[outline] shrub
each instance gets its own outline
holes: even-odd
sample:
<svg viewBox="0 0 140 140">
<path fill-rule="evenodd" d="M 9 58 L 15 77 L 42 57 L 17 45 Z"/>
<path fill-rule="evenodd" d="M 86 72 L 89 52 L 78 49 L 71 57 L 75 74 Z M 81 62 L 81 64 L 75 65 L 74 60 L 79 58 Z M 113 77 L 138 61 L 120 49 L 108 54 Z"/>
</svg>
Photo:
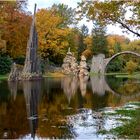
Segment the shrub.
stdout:
<svg viewBox="0 0 140 140">
<path fill-rule="evenodd" d="M 18 57 L 12 60 L 17 64 L 22 65 L 24 65 L 25 59 L 25 57 L 21 56 L 19 57 Z"/>
<path fill-rule="evenodd" d="M 10 72 L 12 61 L 10 57 L 5 55 L 0 55 L 0 74 L 5 74 Z"/>
</svg>

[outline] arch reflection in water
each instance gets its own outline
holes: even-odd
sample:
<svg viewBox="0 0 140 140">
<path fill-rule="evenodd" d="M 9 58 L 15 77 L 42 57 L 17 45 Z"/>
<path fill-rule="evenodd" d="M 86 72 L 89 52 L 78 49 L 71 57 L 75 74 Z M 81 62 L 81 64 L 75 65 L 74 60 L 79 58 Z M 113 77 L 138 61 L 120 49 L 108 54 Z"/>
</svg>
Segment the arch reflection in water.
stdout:
<svg viewBox="0 0 140 140">
<path fill-rule="evenodd" d="M 27 116 L 29 120 L 29 122 L 31 133 L 31 137 L 34 138 L 35 136 L 36 130 L 38 126 L 38 108 L 39 100 L 41 92 L 41 82 L 39 81 L 25 81 L 27 82 L 23 82 L 23 87 L 24 95 L 26 103 Z"/>
</svg>

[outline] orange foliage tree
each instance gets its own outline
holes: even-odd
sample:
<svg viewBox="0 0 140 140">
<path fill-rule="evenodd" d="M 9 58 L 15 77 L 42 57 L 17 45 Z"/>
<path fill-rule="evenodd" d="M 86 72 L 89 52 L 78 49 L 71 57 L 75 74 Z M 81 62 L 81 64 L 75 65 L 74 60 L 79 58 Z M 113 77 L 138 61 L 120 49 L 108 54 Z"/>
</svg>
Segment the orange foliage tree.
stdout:
<svg viewBox="0 0 140 140">
<path fill-rule="evenodd" d="M 26 1 L 21 2 L 19 1 L 11 2 L 0 2 L 1 7 L 0 8 L 0 30 L 1 30 L 0 34 L 2 35 L 2 39 L 6 40 L 6 53 L 10 55 L 13 59 L 14 58 L 25 55 L 26 48 L 28 36 L 29 36 L 29 30 L 31 21 L 31 17 L 30 14 L 25 12 L 23 7 L 26 5 Z"/>
</svg>

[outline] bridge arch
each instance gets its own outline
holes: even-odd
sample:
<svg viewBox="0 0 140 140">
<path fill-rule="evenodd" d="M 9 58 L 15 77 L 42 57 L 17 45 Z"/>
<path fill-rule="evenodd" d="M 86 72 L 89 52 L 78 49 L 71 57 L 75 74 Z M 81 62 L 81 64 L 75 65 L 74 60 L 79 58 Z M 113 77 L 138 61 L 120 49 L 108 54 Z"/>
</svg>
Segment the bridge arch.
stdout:
<svg viewBox="0 0 140 140">
<path fill-rule="evenodd" d="M 129 51 L 125 51 L 117 53 L 111 57 L 107 59 L 105 60 L 107 60 L 105 66 L 105 73 L 107 71 L 107 67 L 110 62 L 114 59 L 120 55 L 125 54 L 130 54 L 134 55 L 138 57 L 140 57 L 140 54 L 135 52 Z"/>
</svg>

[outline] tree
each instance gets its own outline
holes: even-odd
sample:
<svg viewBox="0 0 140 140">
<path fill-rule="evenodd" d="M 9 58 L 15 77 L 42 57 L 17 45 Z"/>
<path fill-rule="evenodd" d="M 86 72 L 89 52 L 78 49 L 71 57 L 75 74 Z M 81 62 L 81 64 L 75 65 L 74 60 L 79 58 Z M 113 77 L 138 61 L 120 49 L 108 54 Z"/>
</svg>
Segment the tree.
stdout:
<svg viewBox="0 0 140 140">
<path fill-rule="evenodd" d="M 10 72 L 12 61 L 10 57 L 4 54 L 0 54 L 0 74 L 8 74 L 6 73 Z"/>
<path fill-rule="evenodd" d="M 25 1 L 0 1 L 0 31 L 2 32 L 4 28 L 2 27 L 4 27 L 4 23 L 7 23 L 9 18 L 11 19 L 14 18 L 13 20 L 13 22 L 15 18 L 14 17 L 16 11 L 17 13 L 17 11 L 21 13 L 26 13 L 25 11 L 27 4 L 27 0 L 23 0 Z"/>
<path fill-rule="evenodd" d="M 85 27 L 84 23 L 81 27 L 79 34 L 79 39 L 78 52 L 78 59 L 79 61 L 82 54 L 86 49 L 87 46 L 86 45 L 84 42 L 84 39 L 87 37 L 88 33 L 88 29 L 86 25 Z"/>
<path fill-rule="evenodd" d="M 134 72 L 137 68 L 138 66 L 139 65 L 131 60 L 127 62 L 126 61 L 126 65 L 125 70 L 130 73 Z"/>
<path fill-rule="evenodd" d="M 61 23 L 61 27 L 64 27 L 62 28 L 67 27 L 68 27 L 68 26 L 73 24 L 77 24 L 77 22 L 75 18 L 76 12 L 76 10 L 71 8 L 71 6 L 69 9 L 68 5 L 60 4 L 56 5 L 58 4 L 54 4 L 52 7 L 53 10 L 57 12 L 55 13 L 57 13 L 59 17 L 61 17 L 63 22 Z"/>
<path fill-rule="evenodd" d="M 107 57 L 108 54 L 107 41 L 106 37 L 105 26 L 104 26 L 100 23 L 97 21 L 94 23 L 93 24 L 94 26 L 92 30 L 92 41 L 93 45 L 92 43 L 93 47 L 93 54 L 97 55 L 98 54 L 102 53 L 106 55 Z"/>
<path fill-rule="evenodd" d="M 107 72 L 120 72 L 121 71 L 122 72 L 124 67 L 124 63 L 125 63 L 121 57 L 119 57 L 115 58 L 115 59 L 111 61 L 107 67 Z"/>
<path fill-rule="evenodd" d="M 132 41 L 127 44 L 122 44 L 121 49 L 122 47 L 122 51 L 130 51 L 140 53 L 140 40 L 136 40 Z M 140 64 L 140 59 L 137 57 L 130 55 L 125 55 L 124 58 L 125 61 L 127 62 L 131 60 L 135 63 L 137 63 L 138 67 Z M 137 69 L 140 70 L 140 67 Z"/>
<path fill-rule="evenodd" d="M 2 54 L 6 52 L 6 41 L 1 39 L 1 33 L 0 36 L 0 54 Z"/>
<path fill-rule="evenodd" d="M 78 6 L 80 10 L 77 12 L 80 13 L 80 18 L 82 15 L 86 15 L 89 19 L 96 20 L 98 20 L 104 24 L 104 25 L 108 25 L 110 24 L 115 25 L 113 24 L 118 24 L 123 28 L 137 36 L 140 37 L 140 31 L 139 33 L 140 25 L 140 1 L 122 1 L 118 0 L 114 1 L 109 0 L 101 1 L 97 1 L 90 0 L 86 1 L 81 1 L 83 2 L 79 3 L 79 6 Z M 129 13 L 129 18 L 128 18 L 127 14 L 128 15 Z"/>
<path fill-rule="evenodd" d="M 81 54 L 83 55 L 87 58 L 85 59 L 91 59 L 92 55 L 93 55 L 92 48 L 92 39 L 91 35 L 89 35 L 84 39 L 84 43 L 86 46 L 86 50 Z"/>
<path fill-rule="evenodd" d="M 0 2 L 0 30 L 1 38 L 6 41 L 6 53 L 10 55 L 10 56 L 14 58 L 25 55 L 26 47 L 29 34 L 29 30 L 31 22 L 31 18 L 30 14 L 25 12 L 24 10 L 26 3 L 26 1 L 15 1 L 10 2 Z"/>
<path fill-rule="evenodd" d="M 116 53 L 122 50 L 122 45 L 127 44 L 131 41 L 127 38 L 123 36 L 117 35 L 108 35 L 107 38 L 109 53 L 109 55 L 110 57 Z"/>
<path fill-rule="evenodd" d="M 63 57 L 64 57 L 69 46 L 69 44 L 68 37 L 71 31 L 69 28 L 63 28 L 60 26 L 63 22 L 63 18 L 60 17 L 53 8 L 51 9 L 40 9 L 37 13 L 36 15 L 37 19 L 37 28 L 39 40 L 39 48 L 41 55 L 42 58 L 44 59 L 48 58 L 52 61 L 58 64 L 62 63 Z"/>
</svg>

